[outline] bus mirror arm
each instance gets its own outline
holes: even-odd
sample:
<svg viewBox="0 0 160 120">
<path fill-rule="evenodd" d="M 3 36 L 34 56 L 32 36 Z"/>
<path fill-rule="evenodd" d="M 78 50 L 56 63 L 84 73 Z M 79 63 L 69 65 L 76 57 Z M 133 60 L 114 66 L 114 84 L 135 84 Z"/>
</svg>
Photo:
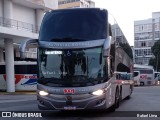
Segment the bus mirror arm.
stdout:
<svg viewBox="0 0 160 120">
<path fill-rule="evenodd" d="M 110 49 L 108 48 L 109 49 L 104 49 L 103 52 L 103 57 L 109 57 L 110 55 L 109 56 L 110 52 Z"/>
<path fill-rule="evenodd" d="M 38 45 L 38 39 L 28 39 L 22 42 L 22 43 L 20 44 L 20 46 L 19 46 L 20 57 L 21 59 L 25 59 L 26 56 L 25 56 L 25 50 L 27 46 L 31 46 L 32 48 L 37 48 L 37 45 Z M 34 46 L 31 46 L 31 45 L 34 45 Z M 36 45 L 36 46 L 35 46 Z"/>
<path fill-rule="evenodd" d="M 103 45 L 103 57 L 109 57 L 110 56 L 110 52 L 111 40 L 109 37 L 108 39 L 106 39 Z"/>
</svg>

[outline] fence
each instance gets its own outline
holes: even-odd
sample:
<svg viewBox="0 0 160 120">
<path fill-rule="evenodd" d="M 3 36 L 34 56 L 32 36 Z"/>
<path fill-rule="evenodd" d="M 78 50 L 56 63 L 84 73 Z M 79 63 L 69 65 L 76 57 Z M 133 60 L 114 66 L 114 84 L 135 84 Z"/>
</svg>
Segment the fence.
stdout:
<svg viewBox="0 0 160 120">
<path fill-rule="evenodd" d="M 12 28 L 14 28 L 18 30 L 31 31 L 29 32 L 38 33 L 40 28 L 40 27 L 33 24 L 23 22 L 11 19 L 7 18 L 0 17 L 0 26 Z"/>
</svg>

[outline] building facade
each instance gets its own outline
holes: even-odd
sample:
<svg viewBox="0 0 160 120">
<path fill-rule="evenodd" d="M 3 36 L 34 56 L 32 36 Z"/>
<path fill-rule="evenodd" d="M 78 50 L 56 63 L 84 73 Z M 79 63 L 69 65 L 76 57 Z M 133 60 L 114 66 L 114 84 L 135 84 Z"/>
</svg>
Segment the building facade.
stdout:
<svg viewBox="0 0 160 120">
<path fill-rule="evenodd" d="M 70 8 L 88 8 L 95 7 L 95 2 L 94 2 L 90 0 L 58 0 L 58 7 L 59 9 Z"/>
<path fill-rule="evenodd" d="M 120 43 L 125 43 L 127 40 L 120 27 L 118 24 L 114 24 L 110 27 L 112 27 L 112 35 L 115 37 L 117 44 Z"/>
<path fill-rule="evenodd" d="M 153 12 L 152 14 L 152 18 L 146 19 L 144 20 L 134 21 L 134 43 L 135 63 L 137 64 L 148 65 L 149 63 L 150 58 L 154 57 L 153 56 L 151 49 L 151 48 L 154 44 L 156 41 L 160 39 L 160 12 Z"/>
</svg>

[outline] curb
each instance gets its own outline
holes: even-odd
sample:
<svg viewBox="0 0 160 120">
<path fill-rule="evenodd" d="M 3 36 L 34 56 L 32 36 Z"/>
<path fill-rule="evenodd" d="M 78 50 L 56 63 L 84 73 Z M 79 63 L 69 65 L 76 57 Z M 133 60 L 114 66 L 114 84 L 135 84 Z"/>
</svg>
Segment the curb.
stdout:
<svg viewBox="0 0 160 120">
<path fill-rule="evenodd" d="M 36 95 L 36 94 L 35 90 L 34 92 L 32 91 L 33 92 L 28 91 L 30 92 L 26 91 L 28 92 L 24 91 L 22 92 L 17 91 L 19 92 L 0 92 L 0 95 Z"/>
</svg>

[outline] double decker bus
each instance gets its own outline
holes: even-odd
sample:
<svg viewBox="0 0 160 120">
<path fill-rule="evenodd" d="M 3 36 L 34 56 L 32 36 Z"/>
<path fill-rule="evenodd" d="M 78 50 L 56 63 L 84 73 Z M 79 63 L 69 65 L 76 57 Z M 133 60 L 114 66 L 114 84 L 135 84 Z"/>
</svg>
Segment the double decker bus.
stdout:
<svg viewBox="0 0 160 120">
<path fill-rule="evenodd" d="M 38 40 L 34 39 L 24 41 L 20 47 L 21 57 L 24 58 L 24 53 L 26 45 L 34 44 L 38 43 L 38 60 L 38 72 L 37 95 L 38 105 L 39 109 L 46 110 L 50 109 L 53 110 L 72 110 L 95 109 L 105 109 L 113 111 L 119 106 L 121 91 L 121 89 L 116 81 L 116 75 L 114 71 L 131 73 L 133 72 L 132 68 L 132 63 L 133 59 L 132 50 L 126 40 L 120 41 L 115 39 L 115 37 L 112 37 L 112 32 L 111 25 L 109 25 L 109 18 L 108 11 L 104 9 L 96 8 L 78 8 L 74 9 L 68 9 L 56 10 L 48 12 L 45 15 L 42 22 Z M 132 92 L 132 84 L 124 90 L 129 91 L 126 96 L 130 96 Z"/>
<path fill-rule="evenodd" d="M 16 91 L 36 91 L 37 87 L 37 71 L 38 73 L 37 63 L 35 62 L 18 61 L 17 61 L 14 62 L 15 72 L 14 70 L 15 76 L 15 87 Z M 0 91 L 6 91 L 6 71 L 5 62 L 0 62 Z"/>
</svg>

